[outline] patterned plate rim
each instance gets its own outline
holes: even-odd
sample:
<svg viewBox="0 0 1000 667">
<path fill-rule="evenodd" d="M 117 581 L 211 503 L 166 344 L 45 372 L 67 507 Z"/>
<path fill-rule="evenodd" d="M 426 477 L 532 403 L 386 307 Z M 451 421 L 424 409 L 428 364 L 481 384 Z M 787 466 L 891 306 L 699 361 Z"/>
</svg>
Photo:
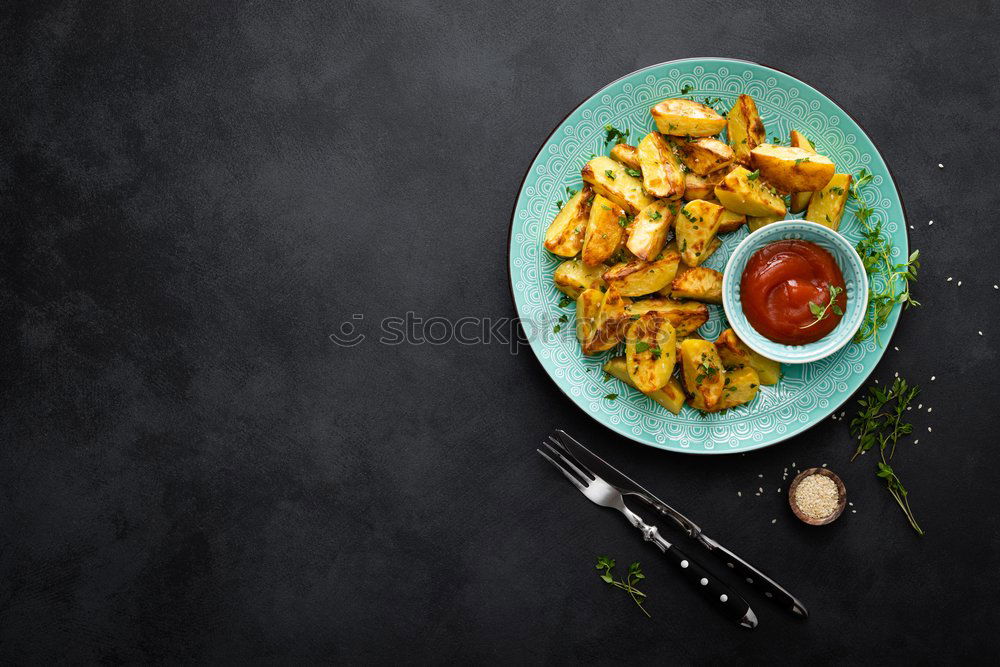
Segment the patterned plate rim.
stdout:
<svg viewBox="0 0 1000 667">
<path fill-rule="evenodd" d="M 711 60 L 747 64 L 764 68 L 783 74 L 827 100 L 855 123 L 871 144 L 873 149 L 885 166 L 889 181 L 903 214 L 902 230 L 907 242 L 907 250 L 911 247 L 910 239 L 906 222 L 909 218 L 905 204 L 900 194 L 892 168 L 859 120 L 828 95 L 794 75 L 782 69 L 751 60 L 717 56 L 697 56 L 654 63 L 628 73 L 606 84 L 577 104 L 558 121 L 547 135 L 529 161 L 514 198 L 508 230 L 507 253 L 508 287 L 515 314 L 520 317 L 514 286 L 514 275 L 511 269 L 511 257 L 514 229 L 519 200 L 536 160 L 565 121 L 579 109 L 611 87 L 623 80 L 645 71 L 679 63 Z M 727 455 L 740 454 L 769 447 L 788 440 L 810 429 L 845 405 L 853 397 L 854 392 L 829 409 L 824 416 L 812 420 L 770 441 L 729 450 L 697 450 L 681 448 L 671 448 L 646 441 L 618 425 L 605 422 L 579 405 L 543 363 L 533 345 L 529 343 L 529 347 L 544 372 L 571 403 L 600 425 L 634 442 L 665 452 L 693 455 Z M 884 344 L 879 349 L 876 345 L 876 356 L 867 375 L 859 384 L 859 389 L 869 380 L 881 362 L 898 325 L 901 310 L 897 304 L 890 315 L 885 332 Z"/>
</svg>

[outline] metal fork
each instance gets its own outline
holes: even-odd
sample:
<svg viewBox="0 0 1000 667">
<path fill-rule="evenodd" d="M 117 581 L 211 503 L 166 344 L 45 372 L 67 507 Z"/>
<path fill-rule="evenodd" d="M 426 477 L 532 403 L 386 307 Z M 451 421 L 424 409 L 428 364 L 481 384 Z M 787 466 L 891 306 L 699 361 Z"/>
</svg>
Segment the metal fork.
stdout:
<svg viewBox="0 0 1000 667">
<path fill-rule="evenodd" d="M 717 577 L 660 535 L 657 526 L 648 524 L 625 504 L 623 495 L 581 463 L 553 437 L 549 436 L 548 441 L 543 443 L 538 453 L 551 463 L 582 493 L 595 504 L 617 510 L 623 514 L 632 526 L 640 530 L 645 540 L 653 543 L 675 564 L 684 578 L 728 617 L 741 626 L 750 629 L 757 627 L 757 618 L 747 601 L 727 586 Z"/>
</svg>

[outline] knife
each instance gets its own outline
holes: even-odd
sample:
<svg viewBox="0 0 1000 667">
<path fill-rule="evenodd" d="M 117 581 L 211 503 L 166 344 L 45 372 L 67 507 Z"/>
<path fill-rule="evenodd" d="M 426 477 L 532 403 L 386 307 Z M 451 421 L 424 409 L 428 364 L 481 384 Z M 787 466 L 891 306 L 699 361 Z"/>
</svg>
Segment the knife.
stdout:
<svg viewBox="0 0 1000 667">
<path fill-rule="evenodd" d="M 747 583 L 762 591 L 765 597 L 772 600 L 781 607 L 802 618 L 808 618 L 808 611 L 802 603 L 776 582 L 758 569 L 704 533 L 699 526 L 626 475 L 602 459 L 566 433 L 557 429 L 553 433 L 570 452 L 623 494 L 635 497 L 674 521 L 684 532 L 732 569 L 740 574 Z"/>
</svg>

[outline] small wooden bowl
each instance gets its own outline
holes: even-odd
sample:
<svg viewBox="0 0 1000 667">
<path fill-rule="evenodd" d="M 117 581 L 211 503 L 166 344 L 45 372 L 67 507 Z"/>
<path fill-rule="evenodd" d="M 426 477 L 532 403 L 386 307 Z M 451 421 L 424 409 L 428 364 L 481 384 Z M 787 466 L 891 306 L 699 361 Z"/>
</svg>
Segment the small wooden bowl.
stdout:
<svg viewBox="0 0 1000 667">
<path fill-rule="evenodd" d="M 846 488 L 840 477 L 828 469 L 820 467 L 815 467 L 804 470 L 793 479 L 788 490 L 788 496 L 789 504 L 795 516 L 805 523 L 816 526 L 829 524 L 838 518 L 846 507 L 847 499 Z M 837 487 L 838 493 L 838 501 L 837 506 L 833 513 L 823 519 L 815 519 L 807 515 L 800 510 L 796 502 L 797 489 L 802 479 L 814 474 L 820 474 L 833 480 Z"/>
</svg>

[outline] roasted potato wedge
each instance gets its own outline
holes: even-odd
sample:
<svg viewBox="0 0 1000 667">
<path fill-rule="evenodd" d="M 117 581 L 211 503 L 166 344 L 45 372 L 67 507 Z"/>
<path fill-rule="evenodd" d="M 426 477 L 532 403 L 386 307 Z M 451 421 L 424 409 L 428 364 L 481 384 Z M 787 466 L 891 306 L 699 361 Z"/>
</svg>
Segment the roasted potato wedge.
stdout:
<svg viewBox="0 0 1000 667">
<path fill-rule="evenodd" d="M 608 285 L 612 285 L 624 296 L 640 296 L 656 292 L 672 282 L 677 272 L 677 268 L 680 262 L 680 255 L 676 253 L 666 253 L 653 262 L 647 262 L 639 259 L 614 265 L 603 274 L 603 278 Z"/>
<path fill-rule="evenodd" d="M 562 208 L 550 225 L 546 233 L 544 245 L 547 250 L 559 256 L 570 258 L 579 254 L 583 244 L 584 235 L 590 215 L 590 201 L 594 191 L 590 186 L 584 185 Z"/>
<path fill-rule="evenodd" d="M 716 197 L 724 207 L 732 211 L 752 216 L 783 215 L 787 212 L 784 200 L 772 191 L 759 177 L 759 172 L 751 172 L 742 167 L 737 167 L 728 173 L 722 181 L 714 188 Z"/>
<path fill-rule="evenodd" d="M 713 109 L 700 103 L 685 99 L 665 99 L 651 109 L 651 114 L 659 132 L 667 135 L 699 137 L 716 135 L 726 127 L 726 120 Z"/>
<path fill-rule="evenodd" d="M 674 327 L 677 336 L 690 336 L 701 326 L 708 321 L 709 315 L 708 309 L 704 304 L 692 301 L 679 301 L 663 297 L 652 297 L 639 301 L 635 301 L 625 308 L 629 318 L 637 318 L 648 312 L 656 311 L 665 314 L 668 320 Z"/>
<path fill-rule="evenodd" d="M 601 195 L 596 195 L 591 205 L 588 223 L 586 227 L 581 256 L 584 263 L 590 266 L 597 266 L 612 256 L 619 247 L 623 237 L 625 222 L 627 218 L 623 209 L 609 199 Z"/>
<path fill-rule="evenodd" d="M 759 376 L 761 385 L 775 385 L 781 377 L 781 366 L 780 362 L 769 359 L 753 351 L 740 340 L 733 329 L 725 329 L 715 342 L 716 347 L 724 366 L 728 369 L 732 369 L 742 366 L 747 366 L 753 368 Z"/>
<path fill-rule="evenodd" d="M 642 181 L 638 178 L 629 174 L 625 165 L 606 156 L 597 156 L 586 163 L 581 172 L 584 182 L 589 183 L 596 193 L 604 196 L 623 208 L 632 215 L 636 215 L 653 201 L 652 197 L 644 191 Z"/>
<path fill-rule="evenodd" d="M 674 141 L 681 159 L 691 172 L 700 175 L 705 175 L 727 167 L 732 164 L 735 158 L 734 151 L 725 143 L 713 137 L 704 137 L 689 139 L 677 137 Z"/>
<path fill-rule="evenodd" d="M 627 228 L 628 238 L 626 244 L 627 249 L 639 259 L 649 260 L 655 257 L 661 252 L 674 219 L 678 207 L 676 203 L 657 200 L 642 210 Z"/>
<path fill-rule="evenodd" d="M 838 230 L 847 200 L 849 195 L 852 178 L 851 174 L 835 174 L 824 188 L 813 192 L 804 219 L 822 224 L 834 230 Z"/>
<path fill-rule="evenodd" d="M 647 396 L 674 414 L 679 414 L 685 401 L 685 395 L 682 387 L 676 379 L 671 377 L 665 386 L 653 392 L 642 392 Z M 636 388 L 627 371 L 627 363 L 625 357 L 612 357 L 603 366 L 603 371 L 620 380 L 630 387 Z"/>
<path fill-rule="evenodd" d="M 629 322 L 627 307 L 632 303 L 630 299 L 619 294 L 612 286 L 604 294 L 589 337 L 581 346 L 584 354 L 593 354 L 613 348 L 622 340 L 625 327 Z"/>
<path fill-rule="evenodd" d="M 675 225 L 676 240 L 684 263 L 692 267 L 697 266 L 707 258 L 706 251 L 709 245 L 716 235 L 724 208 L 720 205 L 703 200 L 694 200 L 686 203 L 677 217 Z"/>
<path fill-rule="evenodd" d="M 727 169 L 722 169 L 707 175 L 700 175 L 690 172 L 685 172 L 685 189 L 683 198 L 687 200 L 704 199 L 709 199 L 714 198 L 715 187 L 720 183 L 727 173 Z"/>
<path fill-rule="evenodd" d="M 693 408 L 706 412 L 716 412 L 736 407 L 752 401 L 758 393 L 760 382 L 758 374 L 752 367 L 741 367 L 731 371 L 727 370 L 721 398 L 714 408 L 708 408 L 702 395 L 696 393 L 690 398 L 689 403 Z"/>
<path fill-rule="evenodd" d="M 685 298 L 707 303 L 722 304 L 722 273 L 714 270 L 699 266 L 687 270 L 675 277 L 671 284 L 671 296 L 678 299 Z"/>
<path fill-rule="evenodd" d="M 751 151 L 756 147 L 766 141 L 766 135 L 764 126 L 753 100 L 750 96 L 743 94 L 735 102 L 727 117 L 727 131 L 729 143 L 735 154 L 736 161 L 748 167 L 751 163 Z"/>
<path fill-rule="evenodd" d="M 628 326 L 625 337 L 626 349 L 627 371 L 635 387 L 644 392 L 654 391 L 666 385 L 674 370 L 676 350 L 676 332 L 665 314 L 657 311 L 651 311 L 644 314 Z"/>
<path fill-rule="evenodd" d="M 555 288 L 574 299 L 578 298 L 583 290 L 591 288 L 601 288 L 605 286 L 602 275 L 609 268 L 605 265 L 588 266 L 580 259 L 564 261 L 556 269 L 553 277 Z"/>
<path fill-rule="evenodd" d="M 779 190 L 787 193 L 794 192 L 819 190 L 827 184 L 835 172 L 835 164 L 828 158 L 806 149 L 764 143 L 751 150 L 751 165 L 759 171 L 761 177 Z"/>
<path fill-rule="evenodd" d="M 610 151 L 611 158 L 620 162 L 631 169 L 640 170 L 641 168 L 639 160 L 638 149 L 634 146 L 623 143 L 618 143 Z"/>
<path fill-rule="evenodd" d="M 582 346 L 590 338 L 595 326 L 600 307 L 604 299 L 604 292 L 598 289 L 584 289 L 576 299 L 576 313 L 577 337 Z"/>
<path fill-rule="evenodd" d="M 812 192 L 794 192 L 791 197 L 790 210 L 795 213 L 799 213 L 805 210 L 811 197 Z M 803 134 L 795 129 L 790 132 L 790 145 L 794 147 L 814 152 L 816 152 L 814 144 Z"/>
<path fill-rule="evenodd" d="M 772 223 L 784 220 L 787 214 L 779 214 L 781 215 L 757 216 L 747 216 L 747 222 L 748 228 L 751 233 L 758 230 L 762 227 Z"/>
<path fill-rule="evenodd" d="M 687 338 L 681 345 L 681 354 L 682 372 L 685 388 L 690 396 L 699 396 L 705 410 L 713 410 L 720 403 L 725 385 L 726 373 L 713 342 L 694 338 Z"/>
<path fill-rule="evenodd" d="M 723 244 L 717 236 L 709 242 L 706 250 L 702 254 L 702 264 Z M 692 268 L 681 259 L 675 275 L 675 279 Z M 662 254 L 673 253 L 679 253 L 676 240 L 674 240 L 664 248 Z M 658 290 L 658 294 L 667 297 L 671 296 L 672 283 Z"/>
<path fill-rule="evenodd" d="M 718 234 L 735 232 L 747 222 L 747 215 L 724 209 L 719 221 Z"/>
<path fill-rule="evenodd" d="M 647 193 L 656 197 L 667 199 L 674 199 L 683 196 L 685 182 L 681 165 L 672 149 L 661 134 L 657 132 L 650 132 L 638 143 L 638 154 L 641 167 L 643 186 Z"/>
</svg>

